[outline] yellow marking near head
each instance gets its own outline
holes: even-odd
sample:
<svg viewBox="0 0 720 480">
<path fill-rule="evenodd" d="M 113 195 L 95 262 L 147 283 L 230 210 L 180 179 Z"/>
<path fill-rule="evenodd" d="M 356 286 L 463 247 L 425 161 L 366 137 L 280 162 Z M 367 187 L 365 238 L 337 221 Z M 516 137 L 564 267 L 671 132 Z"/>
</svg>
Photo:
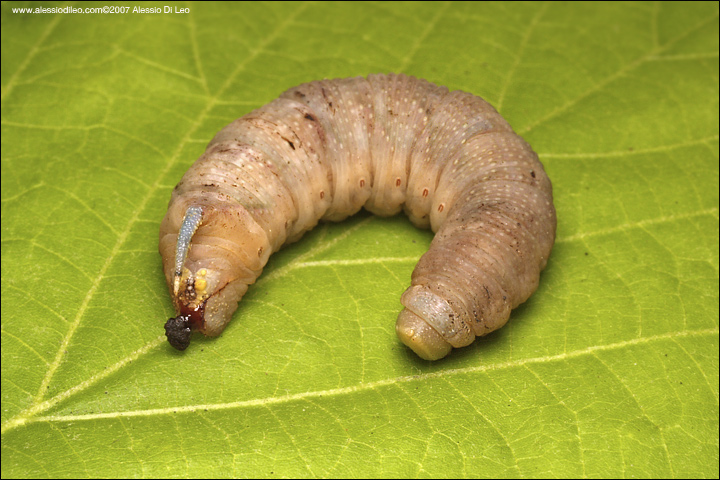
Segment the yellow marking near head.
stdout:
<svg viewBox="0 0 720 480">
<path fill-rule="evenodd" d="M 207 281 L 203 278 L 197 278 L 195 281 L 195 289 L 199 297 L 204 297 L 206 293 Z"/>
</svg>

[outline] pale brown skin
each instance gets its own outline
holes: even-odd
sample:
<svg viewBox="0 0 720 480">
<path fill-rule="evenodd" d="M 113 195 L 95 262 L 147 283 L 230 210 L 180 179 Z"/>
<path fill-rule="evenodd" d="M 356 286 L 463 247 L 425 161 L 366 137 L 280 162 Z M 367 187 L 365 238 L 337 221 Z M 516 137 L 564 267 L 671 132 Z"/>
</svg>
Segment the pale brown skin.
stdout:
<svg viewBox="0 0 720 480">
<path fill-rule="evenodd" d="M 412 284 L 400 299 L 405 307 L 395 324 L 398 337 L 422 358 L 436 360 L 507 323 L 511 310 L 529 298 L 538 286 L 540 272 L 546 265 L 555 237 L 556 219 L 550 182 L 533 150 L 488 103 L 478 97 L 407 76 L 391 74 L 311 82 L 290 89 L 273 102 L 237 120 L 220 131 L 174 190 L 168 212 L 160 228 L 160 248 L 166 277 L 179 317 L 168 322 L 168 337 L 176 348 L 187 347 L 189 328 L 214 336 L 221 333 L 248 287 L 259 276 L 271 253 L 299 238 L 321 220 L 340 221 L 363 208 L 380 215 L 392 215 L 403 209 L 414 224 L 437 232 L 432 243 L 412 274 Z M 179 230 L 189 206 L 202 210 L 202 221 L 192 237 L 186 259 L 175 253 Z"/>
</svg>

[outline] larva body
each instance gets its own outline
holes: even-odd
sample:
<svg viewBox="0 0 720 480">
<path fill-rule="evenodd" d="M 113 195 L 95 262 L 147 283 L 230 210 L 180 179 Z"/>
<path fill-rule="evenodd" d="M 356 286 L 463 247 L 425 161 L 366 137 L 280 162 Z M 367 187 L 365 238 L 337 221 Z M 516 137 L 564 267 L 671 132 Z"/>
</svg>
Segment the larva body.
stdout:
<svg viewBox="0 0 720 480">
<path fill-rule="evenodd" d="M 428 252 L 421 258 L 412 275 L 412 283 L 400 299 L 405 308 L 400 314 L 395 328 L 400 339 L 424 359 L 438 359 L 507 323 L 511 311 L 535 291 L 554 242 L 556 223 L 551 184 L 534 151 L 486 101 L 467 92 L 453 91 L 413 77 L 392 74 L 311 82 L 291 89 L 274 101 L 231 123 L 219 132 L 176 187 L 160 230 L 160 247 L 166 279 L 179 315 L 165 324 L 170 343 L 183 350 L 188 344 L 191 330 L 217 336 L 224 329 L 249 285 L 257 279 L 271 253 L 299 238 L 321 220 L 341 221 L 363 207 L 379 215 L 392 215 L 403 209 L 414 224 L 437 232 Z"/>
</svg>

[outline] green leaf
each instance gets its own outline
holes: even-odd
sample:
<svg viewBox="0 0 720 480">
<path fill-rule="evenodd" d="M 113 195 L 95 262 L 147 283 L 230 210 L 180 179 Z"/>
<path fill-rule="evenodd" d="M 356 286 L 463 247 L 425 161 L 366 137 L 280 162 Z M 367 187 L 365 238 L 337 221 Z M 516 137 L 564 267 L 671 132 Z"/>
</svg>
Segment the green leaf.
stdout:
<svg viewBox="0 0 720 480">
<path fill-rule="evenodd" d="M 496 3 L 200 3 L 172 5 L 190 13 L 132 13 L 114 13 L 15 13 L 15 7 L 65 7 L 65 3 L 2 3 L 2 477 L 479 477 L 718 477 L 718 3 Z M 394 322 L 414 264 L 430 243 L 431 233 L 414 229 L 404 217 L 384 219 L 362 214 L 339 224 L 324 224 L 273 257 L 221 338 L 196 340 L 184 354 L 165 343 L 162 325 L 173 314 L 157 251 L 158 229 L 173 187 L 218 129 L 297 84 L 310 80 L 401 71 L 488 99 L 537 150 L 553 182 L 559 222 L 557 242 L 537 293 L 516 311 L 506 327 L 436 363 L 421 361 L 395 339 Z M 80 1 L 74 8 L 103 7 Z"/>
</svg>

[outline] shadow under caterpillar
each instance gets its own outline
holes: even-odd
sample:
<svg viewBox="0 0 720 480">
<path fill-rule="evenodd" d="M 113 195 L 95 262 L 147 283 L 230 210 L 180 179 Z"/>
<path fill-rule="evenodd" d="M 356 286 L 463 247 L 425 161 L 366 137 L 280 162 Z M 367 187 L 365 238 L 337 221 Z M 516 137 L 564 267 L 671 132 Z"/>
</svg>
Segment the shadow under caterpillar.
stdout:
<svg viewBox="0 0 720 480">
<path fill-rule="evenodd" d="M 414 225 L 437 232 L 429 249 L 416 265 L 410 286 L 400 298 L 404 307 L 396 322 L 397 337 L 424 359 L 436 360 L 507 323 L 511 311 L 536 291 L 541 270 L 545 267 L 555 239 L 556 221 L 551 184 L 535 152 L 484 99 L 465 92 L 453 91 L 407 75 L 379 74 L 363 77 L 316 81 L 291 88 L 277 99 L 222 128 L 176 186 L 160 228 L 160 249 L 166 278 L 178 316 L 167 321 L 166 334 L 171 345 L 183 351 L 188 346 L 193 329 L 211 336 L 219 335 L 231 319 L 240 299 L 261 273 L 271 253 L 298 239 L 321 220 L 340 221 L 363 208 L 386 217 L 404 210 Z"/>
</svg>

